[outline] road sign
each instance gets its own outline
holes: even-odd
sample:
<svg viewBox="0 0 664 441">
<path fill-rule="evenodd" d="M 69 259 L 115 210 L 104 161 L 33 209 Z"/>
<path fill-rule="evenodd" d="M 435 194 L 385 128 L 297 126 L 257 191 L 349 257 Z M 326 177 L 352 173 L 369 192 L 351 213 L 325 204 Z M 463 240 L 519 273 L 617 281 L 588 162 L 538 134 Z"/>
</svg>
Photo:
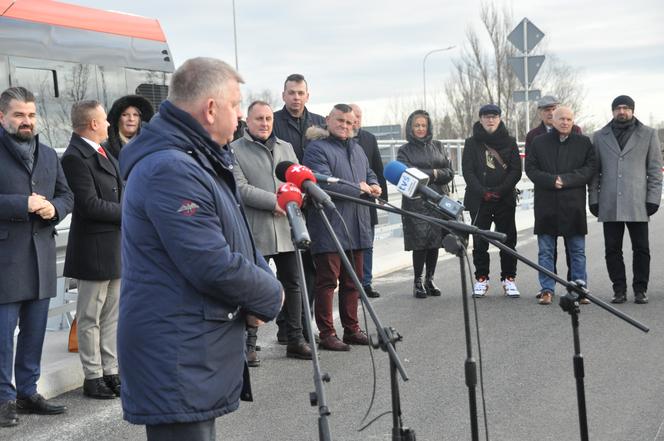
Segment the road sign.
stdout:
<svg viewBox="0 0 664 441">
<path fill-rule="evenodd" d="M 534 78 L 540 69 L 545 59 L 545 56 L 518 56 L 514 57 L 509 57 L 508 61 L 519 81 L 527 88 L 532 84 Z M 527 59 L 528 78 L 526 83 L 526 76 L 525 71 L 524 58 Z"/>
<path fill-rule="evenodd" d="M 541 97 L 541 90 L 528 90 L 528 101 L 538 101 Z M 525 91 L 515 91 L 512 93 L 513 101 L 516 102 L 526 102 L 525 95 Z"/>
<path fill-rule="evenodd" d="M 520 51 L 524 53 L 528 53 L 541 41 L 545 34 L 525 17 L 506 38 Z"/>
</svg>

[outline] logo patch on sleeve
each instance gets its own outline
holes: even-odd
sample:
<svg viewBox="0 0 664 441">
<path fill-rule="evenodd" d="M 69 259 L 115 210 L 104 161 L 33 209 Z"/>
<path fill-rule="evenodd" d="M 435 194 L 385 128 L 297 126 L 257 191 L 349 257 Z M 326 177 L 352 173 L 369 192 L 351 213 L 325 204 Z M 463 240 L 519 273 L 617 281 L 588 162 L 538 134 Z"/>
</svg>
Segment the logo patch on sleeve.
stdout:
<svg viewBox="0 0 664 441">
<path fill-rule="evenodd" d="M 179 213 L 185 216 L 190 217 L 196 214 L 197 210 L 199 207 L 199 205 L 189 200 L 184 200 L 181 205 L 177 211 Z"/>
</svg>

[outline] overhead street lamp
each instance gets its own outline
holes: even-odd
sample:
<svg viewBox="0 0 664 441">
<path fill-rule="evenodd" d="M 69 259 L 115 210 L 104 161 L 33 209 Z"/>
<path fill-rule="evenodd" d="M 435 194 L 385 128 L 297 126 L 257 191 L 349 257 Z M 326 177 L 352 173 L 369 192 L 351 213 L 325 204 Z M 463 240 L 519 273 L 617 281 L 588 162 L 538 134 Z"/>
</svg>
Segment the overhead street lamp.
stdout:
<svg viewBox="0 0 664 441">
<path fill-rule="evenodd" d="M 426 110 L 426 98 L 427 94 L 426 89 L 426 61 L 429 56 L 434 53 L 449 51 L 457 46 L 453 45 L 451 46 L 432 50 L 426 53 L 423 59 L 422 69 L 423 75 L 423 93 L 424 91 L 423 99 L 424 97 L 423 104 L 423 109 Z"/>
</svg>

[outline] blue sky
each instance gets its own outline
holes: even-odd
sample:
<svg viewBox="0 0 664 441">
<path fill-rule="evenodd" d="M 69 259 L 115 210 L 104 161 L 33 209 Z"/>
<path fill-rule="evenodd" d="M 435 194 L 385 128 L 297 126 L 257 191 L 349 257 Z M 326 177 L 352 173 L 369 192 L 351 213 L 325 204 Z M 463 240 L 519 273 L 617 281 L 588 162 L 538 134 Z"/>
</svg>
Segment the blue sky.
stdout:
<svg viewBox="0 0 664 441">
<path fill-rule="evenodd" d="M 479 13 L 481 0 L 468 0 L 451 2 L 374 0 L 323 2 L 312 0 L 269 1 L 236 0 L 239 69 L 247 82 L 245 88 L 256 92 L 267 88 L 280 93 L 284 77 L 293 72 L 303 73 L 309 81 L 311 95 L 309 108 L 323 114 L 336 102 L 357 102 L 365 108 L 365 124 L 382 124 L 385 119 L 385 109 L 395 97 L 419 97 L 422 93 L 422 58 L 429 50 L 454 45 L 462 47 L 468 26 L 480 30 Z M 578 70 L 586 93 L 586 104 L 580 116 L 601 126 L 611 118 L 610 103 L 615 96 L 627 93 L 636 101 L 636 116 L 647 123 L 664 121 L 664 0 L 605 0 L 601 2 L 570 0 L 494 0 L 494 4 L 510 6 L 516 23 L 526 16 L 546 34 L 540 47 Z M 127 0 L 67 0 L 80 5 L 115 10 L 159 19 L 167 36 L 176 65 L 193 56 L 214 56 L 234 64 L 232 0 L 145 1 Z M 427 89 L 431 92 L 441 88 L 451 69 L 450 57 L 458 56 L 458 49 L 433 55 L 427 60 Z"/>
</svg>

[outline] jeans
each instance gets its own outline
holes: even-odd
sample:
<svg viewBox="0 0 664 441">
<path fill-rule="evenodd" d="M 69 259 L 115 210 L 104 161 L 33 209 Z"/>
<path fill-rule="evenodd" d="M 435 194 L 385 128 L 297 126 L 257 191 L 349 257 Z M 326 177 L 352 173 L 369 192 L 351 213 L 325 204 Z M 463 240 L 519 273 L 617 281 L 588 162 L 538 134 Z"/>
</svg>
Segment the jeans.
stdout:
<svg viewBox="0 0 664 441">
<path fill-rule="evenodd" d="M 633 292 L 646 292 L 648 287 L 650 264 L 650 259 L 648 229 L 648 222 L 603 222 L 605 249 L 605 258 L 609 276 L 613 285 L 614 292 L 625 292 L 627 285 L 625 268 L 622 249 L 625 225 L 627 228 L 631 239 L 633 258 Z"/>
<path fill-rule="evenodd" d="M 40 365 L 47 320 L 50 299 L 35 300 L 0 304 L 0 402 L 34 395 L 37 391 L 36 383 L 40 376 Z M 13 360 L 14 340 L 14 332 L 18 322 L 19 332 L 17 340 L 15 361 Z M 12 385 L 12 363 L 15 371 L 16 388 Z"/>
<path fill-rule="evenodd" d="M 373 246 L 370 248 L 364 249 L 363 275 L 362 282 L 363 287 L 369 287 L 372 283 L 372 274 L 373 252 Z M 371 230 L 372 246 L 375 233 L 375 225 L 371 225 Z"/>
<path fill-rule="evenodd" d="M 571 281 L 581 280 L 587 282 L 585 248 L 585 235 L 566 236 L 565 245 L 570 257 L 570 269 Z M 552 235 L 540 234 L 538 237 L 538 261 L 539 265 L 553 272 L 555 267 L 554 257 L 556 249 L 557 237 Z M 539 280 L 541 288 L 541 292 L 547 291 L 553 293 L 555 292 L 555 282 L 552 278 L 539 272 Z"/>
</svg>

